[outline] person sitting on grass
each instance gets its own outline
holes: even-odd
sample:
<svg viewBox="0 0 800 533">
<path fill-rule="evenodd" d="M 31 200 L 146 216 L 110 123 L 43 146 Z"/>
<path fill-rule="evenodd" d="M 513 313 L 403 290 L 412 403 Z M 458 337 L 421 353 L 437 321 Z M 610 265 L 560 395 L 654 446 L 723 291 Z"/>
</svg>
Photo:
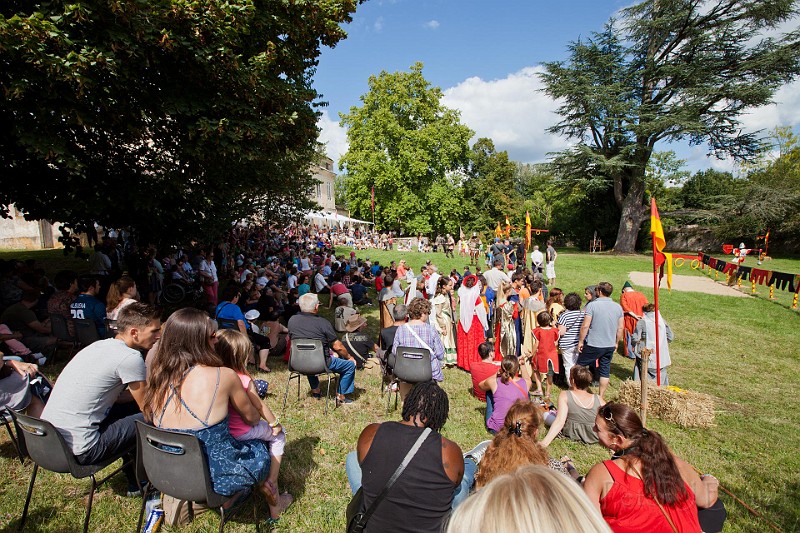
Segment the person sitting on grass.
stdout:
<svg viewBox="0 0 800 533">
<path fill-rule="evenodd" d="M 252 345 L 246 335 L 234 330 L 221 330 L 216 333 L 216 341 L 215 351 L 220 357 L 224 366 L 236 372 L 251 403 L 262 417 L 256 424 L 247 424 L 235 410 L 229 410 L 228 423 L 230 434 L 238 441 L 245 441 L 256 439 L 266 442 L 269 446 L 270 460 L 270 469 L 266 484 L 269 490 L 264 491 L 270 510 L 270 524 L 276 523 L 282 512 L 294 501 L 289 493 L 280 494 L 278 487 L 278 478 L 286 440 L 285 433 L 279 419 L 260 398 L 252 379 L 246 370 L 247 360 L 252 351 Z"/>
<path fill-rule="evenodd" d="M 598 410 L 605 403 L 597 394 L 593 394 L 589 388 L 592 383 L 592 372 L 585 366 L 573 366 L 570 371 L 570 389 L 559 393 L 557 415 L 541 444 L 545 448 L 559 435 L 570 439 L 588 444 L 594 444 L 598 442 L 597 436 L 592 429 Z"/>
<path fill-rule="evenodd" d="M 495 477 L 512 472 L 522 466 L 533 464 L 539 464 L 569 475 L 565 464 L 560 461 L 550 458 L 546 450 L 537 440 L 539 429 L 543 424 L 542 416 L 539 407 L 526 400 L 517 400 L 509 408 L 503 422 L 487 449 L 479 465 L 475 481 L 475 488 L 479 489 L 492 481 Z"/>
<path fill-rule="evenodd" d="M 508 355 L 503 358 L 498 373 L 483 380 L 479 385 L 482 390 L 491 392 L 493 396 L 493 411 L 486 423 L 487 428 L 492 434 L 500 431 L 503 426 L 506 415 L 515 401 L 520 400 L 528 401 L 528 392 L 531 386 L 531 378 L 527 364 L 520 364 L 520 359 L 512 355 Z M 521 370 L 521 377 L 516 377 Z"/>
</svg>

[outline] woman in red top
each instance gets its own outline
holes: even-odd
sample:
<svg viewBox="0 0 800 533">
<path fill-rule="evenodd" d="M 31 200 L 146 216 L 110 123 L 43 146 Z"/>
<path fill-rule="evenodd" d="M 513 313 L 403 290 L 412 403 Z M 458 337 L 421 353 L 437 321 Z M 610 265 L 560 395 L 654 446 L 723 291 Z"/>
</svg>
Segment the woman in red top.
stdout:
<svg viewBox="0 0 800 533">
<path fill-rule="evenodd" d="M 604 518 L 615 533 L 639 532 L 658 533 L 701 533 L 701 528 L 698 519 L 698 508 L 711 507 L 717 501 L 718 481 L 712 476 L 707 475 L 701 478 L 690 465 L 673 454 L 659 434 L 644 427 L 635 411 L 623 404 L 609 403 L 600 408 L 593 427 L 601 444 L 614 452 L 611 460 L 595 465 L 586 476 L 584 488 L 589 498 L 600 510 Z"/>
</svg>

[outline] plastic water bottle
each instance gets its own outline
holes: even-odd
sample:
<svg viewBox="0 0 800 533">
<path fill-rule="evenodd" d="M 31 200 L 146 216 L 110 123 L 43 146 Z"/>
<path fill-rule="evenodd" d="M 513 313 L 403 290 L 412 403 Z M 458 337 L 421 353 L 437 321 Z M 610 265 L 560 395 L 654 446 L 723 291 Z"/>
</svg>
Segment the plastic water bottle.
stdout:
<svg viewBox="0 0 800 533">
<path fill-rule="evenodd" d="M 146 502 L 145 515 L 147 516 L 142 533 L 157 533 L 160 529 L 164 516 L 164 511 L 162 507 L 162 501 L 161 497 L 156 499 L 149 500 Z"/>
</svg>

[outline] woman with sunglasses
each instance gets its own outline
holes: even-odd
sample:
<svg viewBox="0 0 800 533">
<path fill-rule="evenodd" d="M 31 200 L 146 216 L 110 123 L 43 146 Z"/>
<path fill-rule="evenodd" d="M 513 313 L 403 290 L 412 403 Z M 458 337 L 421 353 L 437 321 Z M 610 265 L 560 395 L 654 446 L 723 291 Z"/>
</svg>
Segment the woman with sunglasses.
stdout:
<svg viewBox="0 0 800 533">
<path fill-rule="evenodd" d="M 699 476 L 690 465 L 672 453 L 659 433 L 645 428 L 636 412 L 628 406 L 617 403 L 608 403 L 600 408 L 593 428 L 601 444 L 614 453 L 611 459 L 592 467 L 586 477 L 584 487 L 586 493 L 615 533 L 646 531 L 650 533 L 671 533 L 720 531 L 724 517 L 724 507 L 722 521 L 712 520 L 701 529 L 697 510 L 718 506 L 718 480 L 711 475 Z"/>
</svg>

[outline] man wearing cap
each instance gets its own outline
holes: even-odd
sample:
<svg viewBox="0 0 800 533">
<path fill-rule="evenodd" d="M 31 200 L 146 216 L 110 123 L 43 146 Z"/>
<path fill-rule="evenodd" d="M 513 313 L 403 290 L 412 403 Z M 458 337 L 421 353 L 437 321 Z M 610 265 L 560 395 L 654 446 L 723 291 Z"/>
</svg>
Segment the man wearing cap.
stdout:
<svg viewBox="0 0 800 533">
<path fill-rule="evenodd" d="M 631 338 L 638 322 L 644 315 L 643 308 L 648 302 L 646 296 L 640 292 L 636 291 L 627 280 L 623 286 L 620 300 L 620 304 L 624 314 L 625 341 L 623 355 L 634 360 L 636 356 Z"/>
<path fill-rule="evenodd" d="M 323 317 L 318 316 L 319 300 L 316 294 L 311 293 L 301 296 L 298 301 L 301 312 L 290 318 L 288 324 L 290 339 L 310 339 L 322 341 L 326 365 L 329 371 L 340 375 L 338 382 L 337 395 L 336 400 L 338 404 L 350 404 L 354 401 L 345 396 L 354 392 L 354 380 L 356 365 L 349 353 L 338 337 L 331 323 Z M 308 379 L 312 395 L 316 398 L 321 398 L 321 391 L 318 376 L 308 375 Z"/>
<path fill-rule="evenodd" d="M 372 338 L 364 331 L 367 324 L 367 319 L 357 313 L 349 317 L 345 325 L 346 332 L 342 339 L 342 342 L 350 355 L 355 361 L 358 368 L 362 368 L 367 359 L 370 357 L 370 352 L 377 353 L 379 347 Z"/>
</svg>

